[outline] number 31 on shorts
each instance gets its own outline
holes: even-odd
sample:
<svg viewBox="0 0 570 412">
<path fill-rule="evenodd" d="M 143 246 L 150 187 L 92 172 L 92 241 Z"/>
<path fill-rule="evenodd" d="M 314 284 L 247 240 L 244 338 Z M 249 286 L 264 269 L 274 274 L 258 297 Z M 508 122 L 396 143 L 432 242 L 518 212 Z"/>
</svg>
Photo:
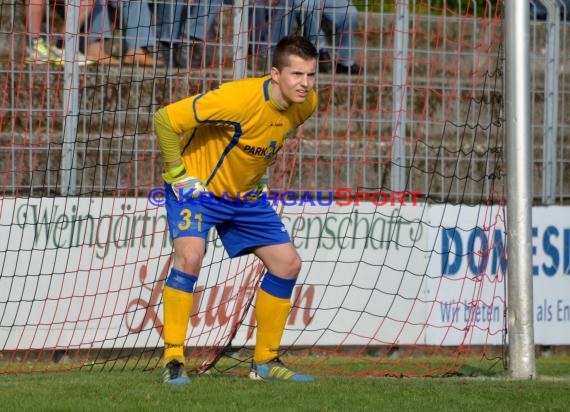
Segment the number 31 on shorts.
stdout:
<svg viewBox="0 0 570 412">
<path fill-rule="evenodd" d="M 182 230 L 186 230 L 190 229 L 192 222 L 192 212 L 188 209 L 183 209 L 180 213 L 181 219 L 182 217 L 182 222 L 178 224 L 178 229 Z M 197 222 L 198 226 L 197 230 L 200 232 L 202 231 L 202 213 L 198 213 L 194 215 L 194 220 Z"/>
</svg>

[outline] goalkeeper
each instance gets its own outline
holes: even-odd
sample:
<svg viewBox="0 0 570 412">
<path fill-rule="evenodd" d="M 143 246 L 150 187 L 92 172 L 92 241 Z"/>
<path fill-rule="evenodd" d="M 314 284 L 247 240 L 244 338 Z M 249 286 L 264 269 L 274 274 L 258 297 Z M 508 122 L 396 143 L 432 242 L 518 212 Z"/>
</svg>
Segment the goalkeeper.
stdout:
<svg viewBox="0 0 570 412">
<path fill-rule="evenodd" d="M 214 90 L 186 98 L 158 110 L 154 115 L 155 129 L 163 159 L 168 224 L 174 247 L 173 264 L 163 290 L 164 320 L 163 334 L 165 343 L 163 381 L 169 384 L 185 384 L 190 382 L 185 369 L 183 348 L 193 304 L 193 293 L 205 252 L 207 232 L 214 226 L 231 258 L 254 252 L 267 268 L 258 291 L 255 306 L 257 325 L 256 343 L 250 378 L 264 380 L 312 381 L 312 377 L 293 372 L 279 360 L 278 351 L 290 308 L 290 299 L 302 263 L 282 222 L 269 202 L 237 202 L 239 194 L 256 191 L 260 194 L 266 190 L 266 172 L 287 138 L 310 117 L 316 108 L 317 98 L 314 85 L 318 52 L 308 40 L 297 36 L 282 38 L 275 48 L 270 76 L 228 82 Z M 236 202 L 187 201 L 201 198 L 199 193 L 205 192 L 216 197 L 235 199 Z"/>
</svg>

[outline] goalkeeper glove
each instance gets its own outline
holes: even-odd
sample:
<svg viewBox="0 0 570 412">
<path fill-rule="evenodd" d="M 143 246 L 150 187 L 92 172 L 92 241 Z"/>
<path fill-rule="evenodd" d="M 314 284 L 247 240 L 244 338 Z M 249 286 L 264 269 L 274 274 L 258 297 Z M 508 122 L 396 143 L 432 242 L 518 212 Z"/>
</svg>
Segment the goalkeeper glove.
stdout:
<svg viewBox="0 0 570 412">
<path fill-rule="evenodd" d="M 176 197 L 179 201 L 187 197 L 194 199 L 199 198 L 202 193 L 207 191 L 206 185 L 198 178 L 187 174 L 184 166 L 182 163 L 181 165 L 167 169 L 167 171 L 162 174 L 163 179 L 172 186 L 172 189 Z"/>
<path fill-rule="evenodd" d="M 267 177 L 263 177 L 259 182 L 255 190 L 257 193 L 259 198 L 260 197 L 264 195 L 267 195 L 269 191 L 268 184 L 268 179 Z"/>
</svg>

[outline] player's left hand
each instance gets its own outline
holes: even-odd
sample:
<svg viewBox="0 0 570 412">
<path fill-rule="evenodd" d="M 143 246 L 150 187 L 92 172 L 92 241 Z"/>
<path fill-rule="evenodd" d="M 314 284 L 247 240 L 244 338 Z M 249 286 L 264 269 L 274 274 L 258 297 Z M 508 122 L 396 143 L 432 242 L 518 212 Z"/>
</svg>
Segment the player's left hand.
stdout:
<svg viewBox="0 0 570 412">
<path fill-rule="evenodd" d="M 267 194 L 269 190 L 268 185 L 268 178 L 264 177 L 259 181 L 259 182 L 255 190 L 257 192 L 258 196 L 259 197 L 260 197 Z"/>
</svg>

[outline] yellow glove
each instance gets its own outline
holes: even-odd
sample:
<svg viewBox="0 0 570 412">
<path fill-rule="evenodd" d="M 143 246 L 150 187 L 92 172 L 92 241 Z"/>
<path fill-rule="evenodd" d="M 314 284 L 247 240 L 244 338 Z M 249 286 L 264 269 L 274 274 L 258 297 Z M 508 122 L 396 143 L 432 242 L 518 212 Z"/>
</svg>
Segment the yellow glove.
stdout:
<svg viewBox="0 0 570 412">
<path fill-rule="evenodd" d="M 263 177 L 259 182 L 255 190 L 257 192 L 258 196 L 259 197 L 265 195 L 267 195 L 269 190 L 268 185 L 268 179 L 267 177 Z"/>
<path fill-rule="evenodd" d="M 184 166 L 182 163 L 181 165 L 171 168 L 162 174 L 163 179 L 172 186 L 172 190 L 179 201 L 187 197 L 195 199 L 200 197 L 200 194 L 207 191 L 206 185 L 198 178 L 187 174 Z"/>
</svg>

